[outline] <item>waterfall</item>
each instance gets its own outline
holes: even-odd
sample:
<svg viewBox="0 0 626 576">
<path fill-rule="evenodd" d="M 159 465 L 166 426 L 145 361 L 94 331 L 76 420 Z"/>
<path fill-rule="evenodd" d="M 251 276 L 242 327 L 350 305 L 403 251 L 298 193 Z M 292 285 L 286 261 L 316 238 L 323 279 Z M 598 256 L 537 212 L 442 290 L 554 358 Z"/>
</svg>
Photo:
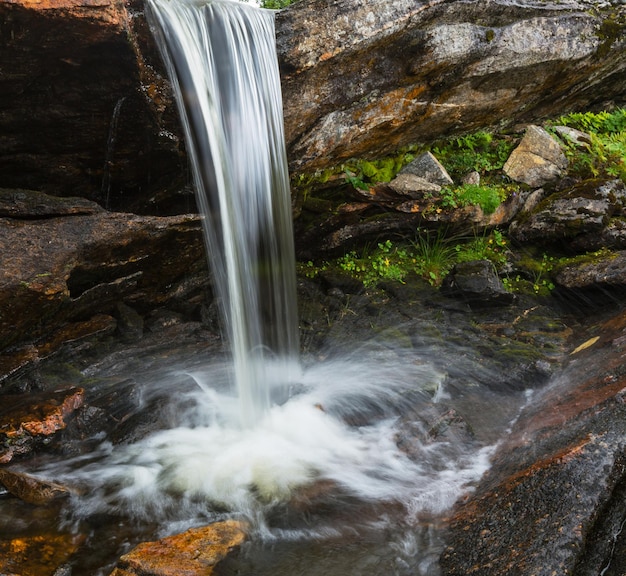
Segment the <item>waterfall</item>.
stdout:
<svg viewBox="0 0 626 576">
<path fill-rule="evenodd" d="M 255 425 L 267 412 L 271 402 L 270 391 L 283 387 L 283 395 L 297 367 L 299 345 L 295 289 L 295 263 L 289 183 L 284 139 L 281 90 L 275 43 L 274 13 L 231 0 L 147 0 L 148 16 L 168 70 L 181 117 L 194 179 L 198 206 L 202 214 L 207 253 L 222 314 L 223 328 L 231 348 L 234 385 L 238 393 L 241 423 L 245 426 Z"/>
</svg>

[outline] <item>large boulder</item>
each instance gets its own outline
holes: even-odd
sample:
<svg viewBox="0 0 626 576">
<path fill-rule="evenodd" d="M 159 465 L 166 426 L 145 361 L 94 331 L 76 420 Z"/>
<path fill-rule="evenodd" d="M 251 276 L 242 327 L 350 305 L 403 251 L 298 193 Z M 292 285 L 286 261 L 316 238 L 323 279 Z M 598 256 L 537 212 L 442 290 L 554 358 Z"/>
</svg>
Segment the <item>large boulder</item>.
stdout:
<svg viewBox="0 0 626 576">
<path fill-rule="evenodd" d="M 626 63 L 624 59 L 626 6 L 620 3 L 600 3 L 575 0 L 548 2 L 497 0 L 493 2 L 352 0 L 304 0 L 291 6 L 277 16 L 278 47 L 283 81 L 286 135 L 292 167 L 297 170 L 320 168 L 353 156 L 380 155 L 412 142 L 424 142 L 497 124 L 528 122 L 573 109 L 583 109 L 613 99 L 623 102 L 626 91 Z"/>
<path fill-rule="evenodd" d="M 123 213 L 110 213 L 80 199 L 61 199 L 34 192 L 0 190 L 0 301 L 0 349 L 24 347 L 6 366 L 2 354 L 0 360 L 4 375 L 16 369 L 22 362 L 49 355 L 65 341 L 85 336 L 89 333 L 111 331 L 112 316 L 119 317 L 123 326 L 129 317 L 120 306 L 121 301 L 142 313 L 177 301 L 184 306 L 192 305 L 192 294 L 198 295 L 207 290 L 208 282 L 200 218 L 196 214 L 166 217 L 140 216 Z M 67 331 L 62 327 L 72 323 L 75 329 Z"/>
<path fill-rule="evenodd" d="M 488 2 L 389 0 L 302 0 L 277 14 L 276 26 L 283 93 L 286 138 L 291 170 L 299 173 L 338 164 L 352 156 L 379 156 L 412 142 L 425 142 L 505 122 L 530 122 L 571 109 L 582 109 L 612 101 L 623 103 L 626 92 L 624 15 L 626 7 L 621 3 L 568 0 L 549 2 L 499 0 Z M 110 208 L 146 213 L 178 213 L 194 210 L 192 195 L 175 193 L 187 179 L 187 165 L 177 113 L 157 50 L 145 19 L 143 0 L 120 2 L 113 0 L 1 0 L 0 5 L 0 109 L 0 169 L 5 187 L 36 189 L 55 194 L 83 196 Z"/>
</svg>

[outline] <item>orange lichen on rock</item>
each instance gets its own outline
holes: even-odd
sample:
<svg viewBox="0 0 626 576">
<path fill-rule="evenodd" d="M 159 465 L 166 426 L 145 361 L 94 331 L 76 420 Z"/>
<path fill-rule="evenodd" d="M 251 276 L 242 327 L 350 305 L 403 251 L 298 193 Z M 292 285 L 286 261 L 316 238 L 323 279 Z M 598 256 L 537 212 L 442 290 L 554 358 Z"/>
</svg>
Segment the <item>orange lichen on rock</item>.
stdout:
<svg viewBox="0 0 626 576">
<path fill-rule="evenodd" d="M 245 538 L 245 525 L 238 521 L 229 520 L 190 530 L 183 533 L 164 538 L 157 541 L 141 543 L 130 552 L 121 557 L 111 576 L 128 576 L 132 575 L 153 576 L 210 576 L 213 572 L 214 567 L 234 549 L 242 544 Z"/>
<path fill-rule="evenodd" d="M 0 574 L 18 574 L 22 576 L 39 576 L 53 573 L 75 553 L 83 537 L 70 534 L 40 534 L 32 536 L 26 536 L 5 541 L 0 540 Z"/>
</svg>

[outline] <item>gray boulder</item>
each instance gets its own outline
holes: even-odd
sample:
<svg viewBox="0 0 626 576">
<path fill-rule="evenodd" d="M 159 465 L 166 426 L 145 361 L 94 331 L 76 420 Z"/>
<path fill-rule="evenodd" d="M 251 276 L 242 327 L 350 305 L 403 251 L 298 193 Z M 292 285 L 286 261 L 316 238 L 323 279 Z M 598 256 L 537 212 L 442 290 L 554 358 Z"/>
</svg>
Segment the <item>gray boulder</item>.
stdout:
<svg viewBox="0 0 626 576">
<path fill-rule="evenodd" d="M 527 184 L 533 187 L 539 187 L 554 181 L 562 175 L 568 166 L 568 162 L 558 142 L 544 129 L 538 126 L 531 125 L 527 129 L 522 140 L 518 146 L 511 154 L 504 166 L 503 171 L 512 179 Z"/>
<path fill-rule="evenodd" d="M 569 246 L 575 238 L 579 244 L 586 238 L 600 238 L 603 231 L 609 227 L 612 219 L 622 217 L 626 206 L 626 188 L 620 180 L 589 180 L 578 184 L 562 192 L 550 195 L 538 204 L 530 214 L 524 214 L 510 226 L 510 235 L 520 242 L 538 242 L 542 244 L 567 241 Z"/>
<path fill-rule="evenodd" d="M 507 305 L 513 302 L 515 297 L 511 292 L 507 291 L 495 271 L 492 263 L 488 259 L 456 264 L 452 271 L 445 277 L 441 287 L 442 294 L 464 300 L 470 304 L 487 306 L 494 305 Z"/>
</svg>

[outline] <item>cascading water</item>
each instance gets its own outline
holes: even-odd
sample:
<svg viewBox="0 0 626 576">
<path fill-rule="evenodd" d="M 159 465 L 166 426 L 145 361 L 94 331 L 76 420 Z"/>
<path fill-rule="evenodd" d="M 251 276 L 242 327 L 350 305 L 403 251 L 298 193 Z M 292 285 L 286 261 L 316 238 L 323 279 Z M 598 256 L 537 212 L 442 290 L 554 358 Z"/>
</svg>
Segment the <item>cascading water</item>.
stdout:
<svg viewBox="0 0 626 576">
<path fill-rule="evenodd" d="M 156 35 L 173 84 L 185 133 L 200 208 L 203 218 L 207 249 L 233 359 L 235 381 L 239 399 L 241 423 L 248 426 L 258 422 L 270 407 L 270 388 L 276 390 L 278 384 L 288 385 L 295 375 L 299 349 L 296 305 L 295 268 L 289 183 L 283 131 L 282 102 L 274 35 L 274 18 L 272 12 L 225 0 L 149 0 L 148 4 Z"/>
</svg>

